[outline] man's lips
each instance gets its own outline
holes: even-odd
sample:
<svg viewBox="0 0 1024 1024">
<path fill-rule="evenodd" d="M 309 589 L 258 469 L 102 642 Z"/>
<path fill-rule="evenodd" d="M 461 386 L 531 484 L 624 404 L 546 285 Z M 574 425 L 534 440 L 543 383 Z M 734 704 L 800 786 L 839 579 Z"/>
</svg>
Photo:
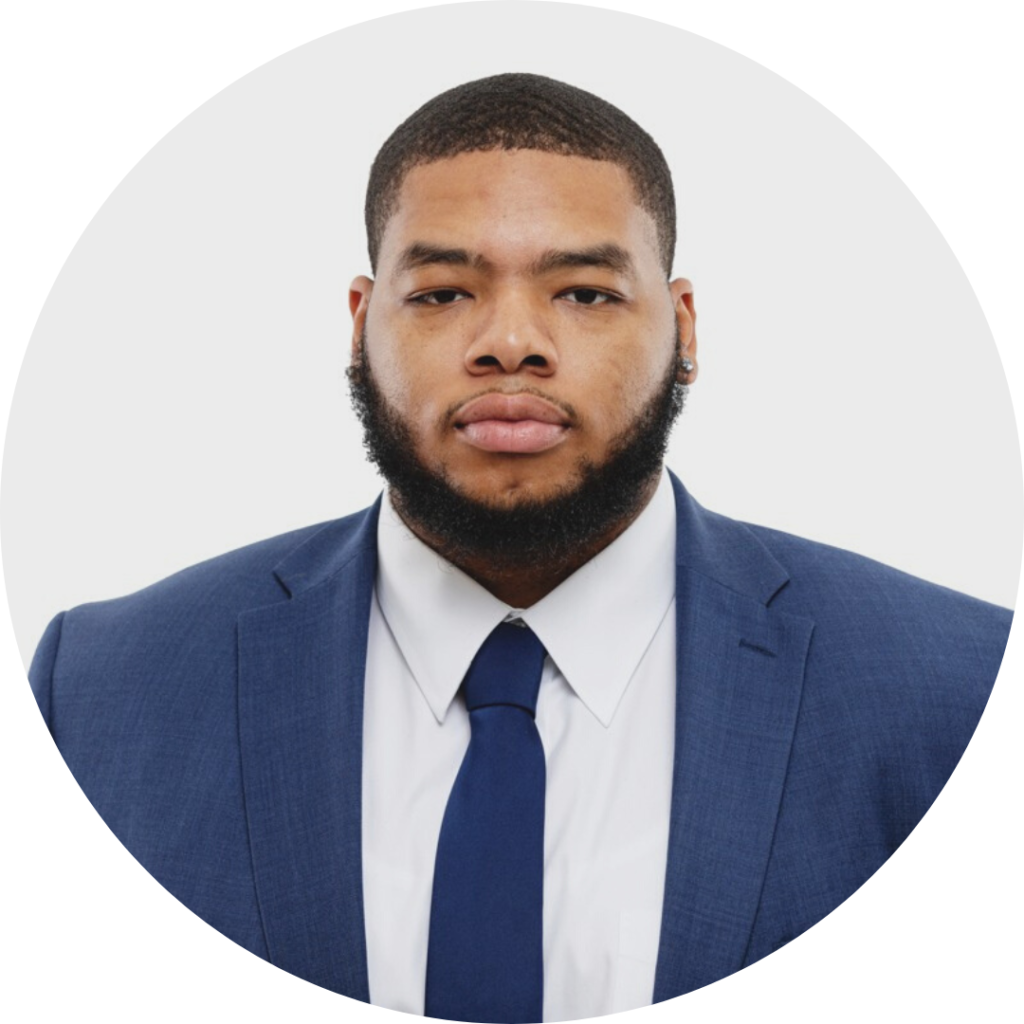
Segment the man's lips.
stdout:
<svg viewBox="0 0 1024 1024">
<path fill-rule="evenodd" d="M 506 395 L 491 393 L 470 401 L 457 415 L 455 425 L 459 437 L 479 449 L 492 452 L 526 454 L 541 452 L 560 444 L 568 434 L 569 418 L 552 403 L 533 395 L 525 394 Z"/>
</svg>

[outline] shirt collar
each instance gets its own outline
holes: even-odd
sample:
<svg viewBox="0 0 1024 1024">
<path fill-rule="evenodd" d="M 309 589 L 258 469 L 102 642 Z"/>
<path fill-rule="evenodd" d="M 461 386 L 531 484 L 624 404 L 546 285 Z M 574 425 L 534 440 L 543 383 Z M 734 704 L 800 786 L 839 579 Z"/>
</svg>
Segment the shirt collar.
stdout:
<svg viewBox="0 0 1024 1024">
<path fill-rule="evenodd" d="M 675 593 L 675 501 L 668 475 L 664 470 L 654 496 L 628 529 L 539 602 L 526 610 L 517 610 L 497 598 L 418 539 L 403 523 L 385 493 L 379 518 L 377 596 L 382 613 L 421 692 L 438 722 L 442 722 L 480 645 L 500 622 L 514 614 L 522 618 L 534 631 L 578 698 L 608 728 L 626 689 L 668 609 Z"/>
</svg>

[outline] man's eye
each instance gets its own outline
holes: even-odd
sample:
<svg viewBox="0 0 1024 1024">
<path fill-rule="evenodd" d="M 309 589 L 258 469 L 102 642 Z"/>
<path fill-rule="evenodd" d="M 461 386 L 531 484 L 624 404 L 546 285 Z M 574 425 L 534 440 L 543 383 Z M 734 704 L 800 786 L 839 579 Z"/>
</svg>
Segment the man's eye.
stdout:
<svg viewBox="0 0 1024 1024">
<path fill-rule="evenodd" d="M 410 301 L 417 304 L 426 305 L 449 305 L 468 297 L 466 293 L 453 289 L 437 289 L 432 291 L 413 296 Z"/>
<path fill-rule="evenodd" d="M 593 306 L 613 303 L 619 301 L 616 296 L 593 288 L 576 288 L 562 293 L 560 297 L 568 299 L 575 304 Z"/>
</svg>

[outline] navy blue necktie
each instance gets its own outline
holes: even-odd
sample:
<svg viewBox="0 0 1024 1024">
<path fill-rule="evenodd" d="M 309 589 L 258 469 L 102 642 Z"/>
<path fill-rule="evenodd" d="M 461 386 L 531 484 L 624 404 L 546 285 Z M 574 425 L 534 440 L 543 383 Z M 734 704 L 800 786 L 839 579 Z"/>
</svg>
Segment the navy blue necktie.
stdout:
<svg viewBox="0 0 1024 1024">
<path fill-rule="evenodd" d="M 543 1019 L 543 963 L 542 959 L 545 757 L 534 717 L 545 651 L 537 637 L 527 627 L 502 623 L 491 633 L 478 652 L 462 684 L 471 724 L 471 742 L 449 797 L 438 841 L 431 909 L 425 1000 L 425 1016 L 487 1024 L 533 1024 Z"/>
</svg>

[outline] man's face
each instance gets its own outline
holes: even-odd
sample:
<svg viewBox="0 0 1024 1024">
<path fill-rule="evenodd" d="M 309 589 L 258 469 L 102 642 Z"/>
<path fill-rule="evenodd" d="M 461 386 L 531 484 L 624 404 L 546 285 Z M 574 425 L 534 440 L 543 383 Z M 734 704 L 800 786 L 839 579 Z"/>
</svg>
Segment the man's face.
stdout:
<svg viewBox="0 0 1024 1024">
<path fill-rule="evenodd" d="M 691 288 L 686 280 L 665 281 L 652 217 L 637 204 L 627 171 L 613 163 L 532 151 L 465 153 L 410 170 L 403 183 L 397 206 L 381 241 L 377 281 L 357 277 L 349 296 L 354 318 L 353 361 L 365 358 L 387 409 L 405 426 L 420 463 L 465 497 L 497 509 L 541 503 L 577 485 L 588 467 L 600 467 L 646 411 L 683 354 L 696 363 Z"/>
</svg>

